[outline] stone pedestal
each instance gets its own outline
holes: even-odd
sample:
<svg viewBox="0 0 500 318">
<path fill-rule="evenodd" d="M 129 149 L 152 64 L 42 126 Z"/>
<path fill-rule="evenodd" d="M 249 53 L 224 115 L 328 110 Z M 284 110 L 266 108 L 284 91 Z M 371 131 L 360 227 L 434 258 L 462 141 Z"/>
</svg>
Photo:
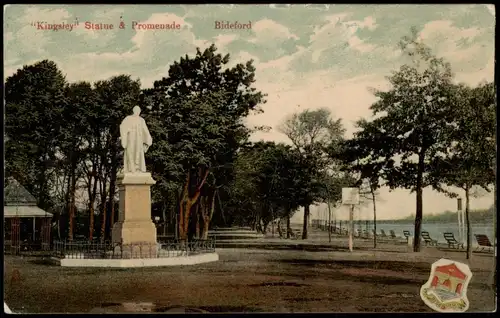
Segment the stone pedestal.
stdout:
<svg viewBox="0 0 500 318">
<path fill-rule="evenodd" d="M 121 243 L 123 252 L 131 253 L 136 255 L 123 256 L 127 258 L 135 258 L 156 257 L 156 245 L 157 237 L 156 228 L 151 217 L 151 196 L 150 187 L 156 183 L 152 178 L 150 173 L 124 173 L 126 174 L 117 176 L 117 182 L 119 190 L 119 212 L 118 221 L 113 225 L 112 232 L 112 239 L 113 243 Z M 140 249 L 140 253 L 131 252 Z"/>
</svg>

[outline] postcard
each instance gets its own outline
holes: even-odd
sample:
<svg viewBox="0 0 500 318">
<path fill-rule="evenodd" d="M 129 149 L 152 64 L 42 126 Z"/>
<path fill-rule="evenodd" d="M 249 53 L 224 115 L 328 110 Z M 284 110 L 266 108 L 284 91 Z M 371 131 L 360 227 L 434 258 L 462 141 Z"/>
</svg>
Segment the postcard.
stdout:
<svg viewBox="0 0 500 318">
<path fill-rule="evenodd" d="M 89 5 L 38 5 L 4 5 L 4 137 L 5 159 L 4 200 L 4 311 L 16 313 L 124 313 L 137 312 L 182 313 L 301 312 L 314 313 L 491 312 L 496 310 L 496 89 L 494 81 L 495 50 L 495 9 L 493 5 L 345 5 L 321 4 Z"/>
</svg>

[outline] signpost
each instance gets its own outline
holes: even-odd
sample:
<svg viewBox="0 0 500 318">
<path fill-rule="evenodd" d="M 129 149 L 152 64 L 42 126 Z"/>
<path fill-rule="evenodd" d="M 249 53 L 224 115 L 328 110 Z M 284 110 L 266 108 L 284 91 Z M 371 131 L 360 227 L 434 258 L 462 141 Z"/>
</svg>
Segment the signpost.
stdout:
<svg viewBox="0 0 500 318">
<path fill-rule="evenodd" d="M 349 251 L 352 252 L 353 250 L 353 233 L 354 229 L 353 218 L 354 210 L 355 206 L 359 204 L 359 189 L 357 188 L 342 188 L 342 203 L 343 205 L 347 205 L 350 207 L 349 218 L 349 226 L 348 230 L 349 238 Z"/>
</svg>

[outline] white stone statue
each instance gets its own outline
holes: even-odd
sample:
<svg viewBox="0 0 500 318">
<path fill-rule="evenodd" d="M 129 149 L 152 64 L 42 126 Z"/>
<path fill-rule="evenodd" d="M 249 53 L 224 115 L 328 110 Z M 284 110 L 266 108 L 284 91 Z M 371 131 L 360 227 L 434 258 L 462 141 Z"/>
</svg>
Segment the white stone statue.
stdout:
<svg viewBox="0 0 500 318">
<path fill-rule="evenodd" d="M 127 173 L 146 172 L 145 156 L 144 155 L 152 144 L 152 139 L 144 119 L 139 116 L 141 111 L 139 106 L 135 106 L 133 109 L 133 114 L 126 117 L 122 122 L 120 126 L 120 134 L 121 144 L 124 149 L 124 167 L 123 172 Z"/>
</svg>

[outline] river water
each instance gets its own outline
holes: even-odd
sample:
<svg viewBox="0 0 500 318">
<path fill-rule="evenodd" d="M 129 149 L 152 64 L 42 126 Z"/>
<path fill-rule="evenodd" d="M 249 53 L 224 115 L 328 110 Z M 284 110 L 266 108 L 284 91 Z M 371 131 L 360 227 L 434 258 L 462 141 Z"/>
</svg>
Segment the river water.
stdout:
<svg viewBox="0 0 500 318">
<path fill-rule="evenodd" d="M 448 232 L 452 232 L 457 240 L 459 240 L 459 231 L 457 223 L 428 223 L 430 224 L 423 223 L 421 231 L 427 231 L 432 239 L 436 240 L 440 243 L 446 243 L 443 233 Z M 380 234 L 380 230 L 383 229 L 388 236 L 391 230 L 393 230 L 397 236 L 403 237 L 403 231 L 409 231 L 413 237 L 414 231 L 414 224 L 410 222 L 406 223 L 400 223 L 384 222 L 377 222 L 377 233 Z M 494 223 L 476 223 L 471 225 L 472 233 L 472 241 L 473 245 L 477 244 L 474 234 L 486 234 L 492 244 L 495 237 L 494 228 Z M 373 227 L 373 221 L 355 221 L 355 229 L 367 230 L 371 234 Z M 342 228 L 347 228 L 348 224 L 348 221 L 342 221 Z M 341 224 L 337 221 L 337 227 Z"/>
</svg>

